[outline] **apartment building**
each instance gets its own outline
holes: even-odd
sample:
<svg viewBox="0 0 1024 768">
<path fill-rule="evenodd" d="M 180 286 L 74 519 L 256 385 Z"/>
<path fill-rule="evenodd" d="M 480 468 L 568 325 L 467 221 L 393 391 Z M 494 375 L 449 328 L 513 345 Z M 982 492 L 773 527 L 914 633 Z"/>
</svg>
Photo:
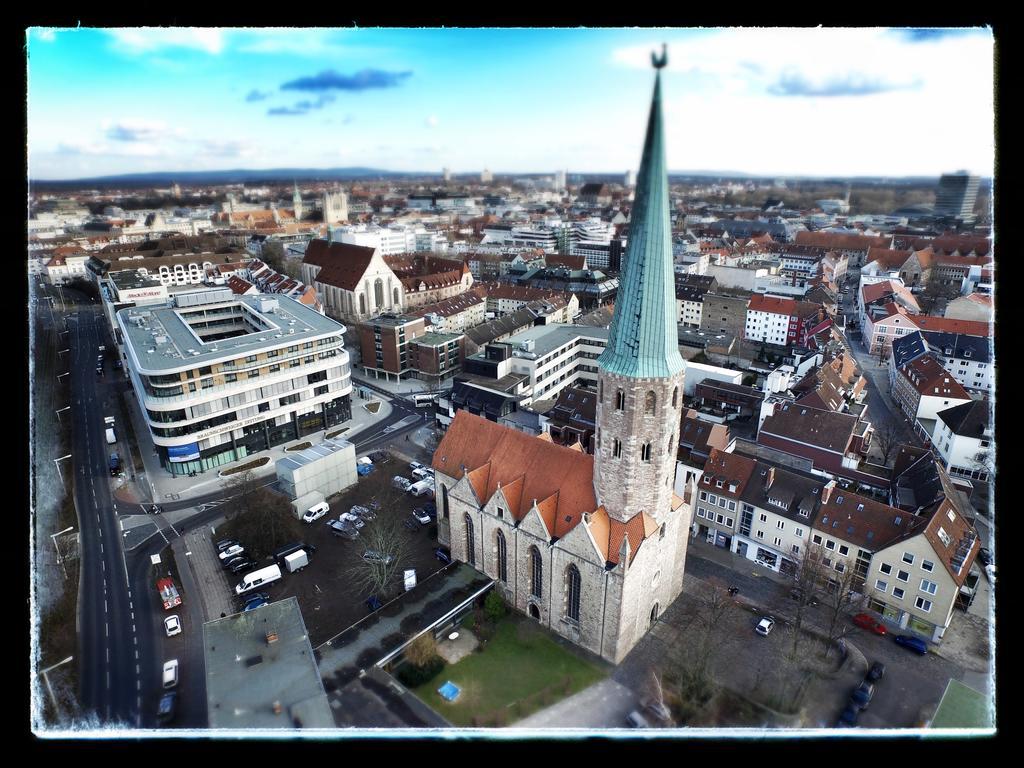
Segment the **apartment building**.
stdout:
<svg viewBox="0 0 1024 768">
<path fill-rule="evenodd" d="M 932 439 L 933 450 L 939 454 L 944 468 L 951 477 L 988 481 L 994 462 L 993 425 L 991 418 L 992 411 L 990 401 L 971 401 L 937 412 Z"/>
<path fill-rule="evenodd" d="M 175 475 L 206 471 L 351 419 L 349 358 L 344 346 L 345 327 L 287 297 L 236 296 L 228 287 L 180 294 L 163 306 L 126 308 L 116 313 L 117 328 L 127 362 L 126 368 L 163 467 Z"/>
<path fill-rule="evenodd" d="M 896 370 L 891 391 L 891 397 L 910 420 L 913 427 L 923 440 L 930 440 L 934 430 L 934 421 L 938 412 L 971 400 L 970 394 L 947 372 L 933 355 L 928 354 L 903 364 Z"/>
</svg>

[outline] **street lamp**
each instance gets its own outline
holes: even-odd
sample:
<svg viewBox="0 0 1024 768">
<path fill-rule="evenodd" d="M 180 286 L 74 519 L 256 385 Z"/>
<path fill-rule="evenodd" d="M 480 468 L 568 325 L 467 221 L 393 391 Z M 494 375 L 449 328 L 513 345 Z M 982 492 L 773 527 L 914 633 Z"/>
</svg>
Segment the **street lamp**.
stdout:
<svg viewBox="0 0 1024 768">
<path fill-rule="evenodd" d="M 65 533 L 72 531 L 74 527 L 70 525 L 69 527 L 59 532 L 52 534 L 51 538 L 54 544 L 57 555 L 58 563 L 61 565 L 65 580 L 67 580 L 67 576 L 66 569 L 63 562 L 63 558 L 59 549 L 59 547 L 56 541 L 56 537 Z"/>
<path fill-rule="evenodd" d="M 62 489 L 66 490 L 65 486 L 64 486 L 62 474 L 61 475 L 59 462 L 66 459 L 71 458 L 70 454 L 61 457 L 54 460 L 57 467 L 58 476 L 61 481 L 62 485 Z"/>
</svg>

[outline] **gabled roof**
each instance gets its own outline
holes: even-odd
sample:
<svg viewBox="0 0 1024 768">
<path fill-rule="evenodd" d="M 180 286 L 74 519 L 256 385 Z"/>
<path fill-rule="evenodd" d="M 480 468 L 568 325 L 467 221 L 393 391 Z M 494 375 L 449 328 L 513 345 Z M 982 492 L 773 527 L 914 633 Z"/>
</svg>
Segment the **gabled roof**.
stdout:
<svg viewBox="0 0 1024 768">
<path fill-rule="evenodd" d="M 823 488 L 819 515 L 813 525 L 813 529 L 834 536 L 852 544 L 873 551 L 878 551 L 903 538 L 923 532 L 927 524 L 927 518 L 918 517 L 906 511 L 892 507 L 877 500 L 844 490 L 831 481 Z"/>
<path fill-rule="evenodd" d="M 593 486 L 593 456 L 548 442 L 461 410 L 457 414 L 434 454 L 432 465 L 435 470 L 457 479 L 467 472 L 482 503 L 490 498 L 501 482 L 503 487 L 518 479 L 522 484 L 519 508 L 511 510 L 514 519 L 521 520 L 536 501 L 546 503 L 541 513 L 551 512 L 551 530 L 553 536 L 560 537 L 579 522 L 583 513 L 593 511 L 598 506 Z"/>
<path fill-rule="evenodd" d="M 775 408 L 774 413 L 765 419 L 759 432 L 758 443 L 762 435 L 771 435 L 807 444 L 811 446 L 835 452 L 845 453 L 858 427 L 859 418 L 853 415 L 787 403 Z"/>
<path fill-rule="evenodd" d="M 868 251 L 866 258 L 866 263 L 876 263 L 880 268 L 890 271 L 898 271 L 906 262 L 910 257 L 912 252 L 908 250 L 894 250 L 886 247 L 872 246 Z"/>
<path fill-rule="evenodd" d="M 898 367 L 898 371 L 920 395 L 968 400 L 970 396 L 956 380 L 930 353 L 914 359 Z"/>
<path fill-rule="evenodd" d="M 987 337 L 992 335 L 992 325 L 984 321 L 961 320 L 943 317 L 926 316 L 918 315 L 913 318 L 913 323 L 923 331 L 938 331 L 975 336 Z"/>
<path fill-rule="evenodd" d="M 796 245 L 810 245 L 822 247 L 832 250 L 867 250 L 872 247 L 879 247 L 888 248 L 892 242 L 892 236 L 873 237 L 861 235 L 837 233 L 800 231 L 796 233 Z"/>
<path fill-rule="evenodd" d="M 973 400 L 939 412 L 935 415 L 947 425 L 954 434 L 975 439 L 983 439 L 985 430 L 989 429 L 991 425 L 991 409 L 989 401 L 981 400 Z"/>
<path fill-rule="evenodd" d="M 370 264 L 375 252 L 374 248 L 338 243 L 327 244 L 324 240 L 312 240 L 306 250 L 303 263 L 321 267 L 315 278 L 316 282 L 354 292 Z"/>
<path fill-rule="evenodd" d="M 898 367 L 906 363 L 928 353 L 928 348 L 920 331 L 915 331 L 902 337 L 897 338 L 892 341 L 892 352 L 891 359 L 894 365 Z"/>
</svg>

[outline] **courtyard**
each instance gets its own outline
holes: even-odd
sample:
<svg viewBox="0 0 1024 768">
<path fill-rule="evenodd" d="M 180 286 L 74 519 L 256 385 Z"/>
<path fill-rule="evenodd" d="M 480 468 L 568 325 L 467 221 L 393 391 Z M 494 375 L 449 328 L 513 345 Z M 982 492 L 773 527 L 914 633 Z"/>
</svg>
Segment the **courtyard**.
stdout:
<svg viewBox="0 0 1024 768">
<path fill-rule="evenodd" d="M 497 622 L 488 641 L 453 664 L 447 665 L 433 678 L 412 690 L 420 699 L 454 725 L 464 727 L 496 727 L 511 725 L 533 713 L 582 690 L 606 677 L 608 672 L 595 661 L 583 658 L 580 653 L 528 618 L 511 612 Z M 455 683 L 460 692 L 453 702 L 445 700 L 437 690 L 447 682 Z M 467 619 L 459 632 L 482 633 L 474 621 Z"/>
</svg>

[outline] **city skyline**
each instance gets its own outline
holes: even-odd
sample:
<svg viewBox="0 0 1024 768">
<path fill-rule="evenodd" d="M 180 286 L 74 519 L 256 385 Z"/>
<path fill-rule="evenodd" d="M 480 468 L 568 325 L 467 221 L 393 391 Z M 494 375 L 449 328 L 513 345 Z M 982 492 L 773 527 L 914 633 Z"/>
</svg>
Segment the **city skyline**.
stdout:
<svg viewBox="0 0 1024 768">
<path fill-rule="evenodd" d="M 664 77 L 668 167 L 685 172 L 733 171 L 752 176 L 936 176 L 961 167 L 986 177 L 992 173 L 994 140 L 990 120 L 932 121 L 925 131 L 920 119 L 955 93 L 959 112 L 975 115 L 993 112 L 993 38 L 991 30 L 849 29 L 141 29 L 30 29 L 27 34 L 29 176 L 36 182 L 138 173 L 307 168 L 369 167 L 395 173 L 480 172 L 609 174 L 635 170 L 640 156 L 643 81 L 650 51 L 667 42 L 671 55 Z"/>
</svg>

